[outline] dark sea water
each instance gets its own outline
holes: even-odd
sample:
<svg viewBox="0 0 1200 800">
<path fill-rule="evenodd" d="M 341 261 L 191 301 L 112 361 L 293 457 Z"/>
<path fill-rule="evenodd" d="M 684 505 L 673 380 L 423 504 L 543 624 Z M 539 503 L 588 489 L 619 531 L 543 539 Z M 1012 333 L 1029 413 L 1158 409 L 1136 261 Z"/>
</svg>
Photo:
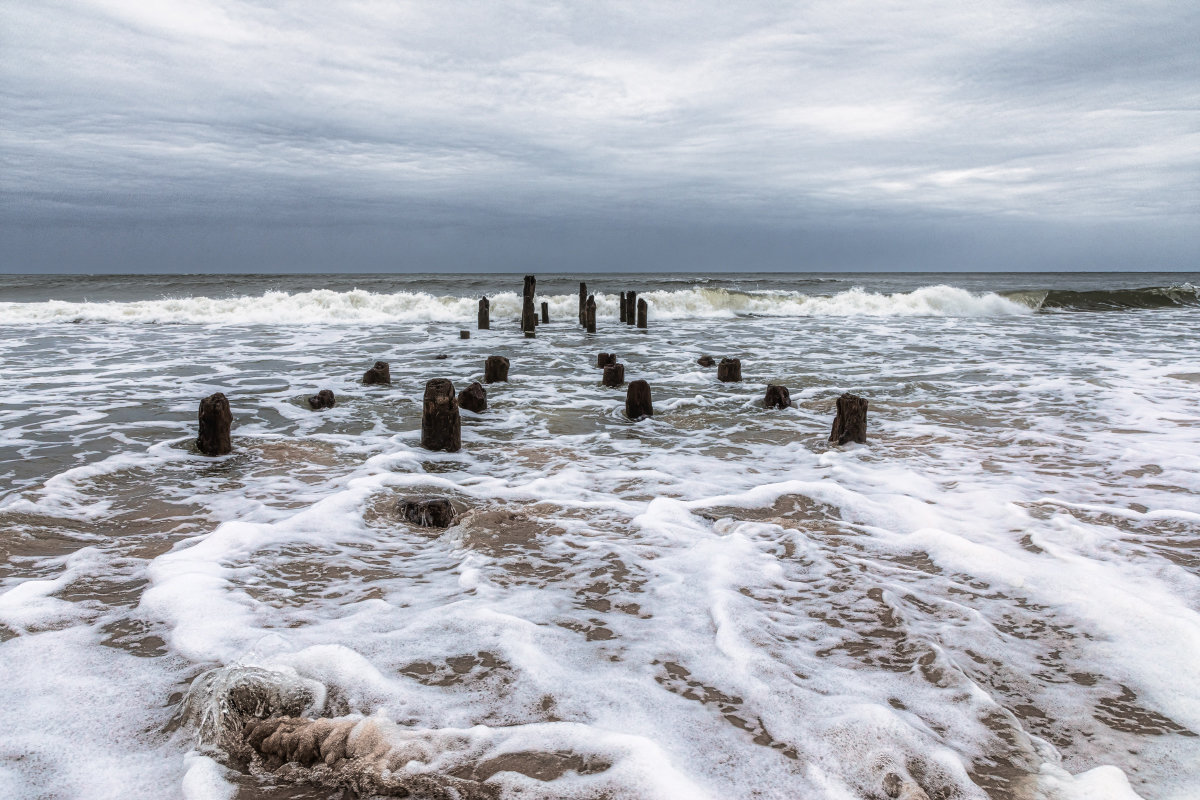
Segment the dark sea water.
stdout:
<svg viewBox="0 0 1200 800">
<path fill-rule="evenodd" d="M 0 798 L 338 798 L 407 788 L 417 797 L 589 798 L 997 798 L 1189 800 L 1200 789 L 1200 274 L 969 274 L 538 275 L 537 291 L 552 319 L 529 340 L 519 330 L 521 275 L 0 276 Z M 488 411 L 462 413 L 462 450 L 449 454 L 420 448 L 421 398 L 427 380 L 448 377 L 459 391 L 479 379 L 490 354 L 510 359 L 510 381 L 488 385 Z M 283 715 L 325 749 L 282 765 L 246 746 L 243 723 Z M 220 390 L 232 406 L 234 453 L 211 459 L 194 450 L 198 401 Z M 625 390 L 601 386 L 596 353 L 615 352 L 630 379 L 650 382 L 655 416 L 634 424 L 624 414 Z M 867 445 L 829 445 L 834 402 L 845 391 L 870 400 Z M 449 497 L 459 518 L 446 530 L 412 526 L 396 510 L 404 497 Z M 647 331 L 618 322 L 617 293 L 629 288 L 649 303 Z M 741 358 L 743 382 L 721 384 L 698 356 Z M 597 295 L 597 333 L 577 325 L 579 280 Z M 361 374 L 379 358 L 391 363 L 391 386 L 362 386 Z M 788 386 L 794 408 L 762 408 L 768 383 Z M 479 296 L 491 297 L 492 330 L 475 330 Z M 337 407 L 314 413 L 306 398 L 328 387 Z"/>
</svg>

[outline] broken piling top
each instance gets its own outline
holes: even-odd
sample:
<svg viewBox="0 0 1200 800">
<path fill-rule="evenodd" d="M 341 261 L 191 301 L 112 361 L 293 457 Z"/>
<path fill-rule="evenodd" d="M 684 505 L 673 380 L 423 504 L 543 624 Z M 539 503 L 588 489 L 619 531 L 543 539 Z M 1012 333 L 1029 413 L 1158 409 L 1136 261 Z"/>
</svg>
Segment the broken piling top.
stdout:
<svg viewBox="0 0 1200 800">
<path fill-rule="evenodd" d="M 480 298 L 478 308 L 478 329 L 483 330 L 490 329 L 490 300 L 485 296 Z"/>
<path fill-rule="evenodd" d="M 377 385 L 382 384 L 387 385 L 391 383 L 390 374 L 390 366 L 388 362 L 384 361 L 376 361 L 374 365 L 364 373 L 362 380 L 363 385 Z"/>
<path fill-rule="evenodd" d="M 488 357 L 485 363 L 485 374 L 484 383 L 507 382 L 508 378 L 510 362 L 506 357 L 495 355 Z"/>
<path fill-rule="evenodd" d="M 471 411 L 475 413 L 481 413 L 487 409 L 487 396 L 486 391 L 479 382 L 473 382 L 468 387 L 458 394 L 458 402 L 460 409 Z"/>
<path fill-rule="evenodd" d="M 786 386 L 772 384 L 768 385 L 764 399 L 764 407 L 768 409 L 785 409 L 791 407 L 790 393 Z"/>
<path fill-rule="evenodd" d="M 829 441 L 838 445 L 843 445 L 849 442 L 866 443 L 866 421 L 868 406 L 868 402 L 865 398 L 845 392 L 836 400 L 836 413 L 830 436 Z"/>
<path fill-rule="evenodd" d="M 637 302 L 637 313 L 636 328 L 645 329 L 648 327 L 648 303 L 643 299 L 639 298 Z"/>
<path fill-rule="evenodd" d="M 718 365 L 717 377 L 720 382 L 739 382 L 742 380 L 740 359 L 734 358 L 722 358 Z"/>
<path fill-rule="evenodd" d="M 602 369 L 608 365 L 617 363 L 617 358 L 615 353 L 606 353 L 602 352 L 597 355 L 596 364 L 597 368 Z"/>
<path fill-rule="evenodd" d="M 316 410 L 322 410 L 335 407 L 336 401 L 334 393 L 328 389 L 322 389 L 316 395 L 308 397 L 308 403 L 311 409 Z"/>
<path fill-rule="evenodd" d="M 427 381 L 423 401 L 421 431 L 421 446 L 427 450 L 457 452 L 461 447 L 461 426 L 459 409 L 453 385 L 449 379 L 438 378 Z"/>
<path fill-rule="evenodd" d="M 231 427 L 232 417 L 228 400 L 223 393 L 217 392 L 200 401 L 198 413 L 198 436 L 196 442 L 197 449 L 203 454 L 209 456 L 217 456 L 229 454 L 232 450 L 231 439 Z"/>
<path fill-rule="evenodd" d="M 584 315 L 585 327 L 588 333 L 596 333 L 596 304 L 594 296 L 589 295 L 586 301 Z"/>
<path fill-rule="evenodd" d="M 637 421 L 654 415 L 650 387 L 645 380 L 640 379 L 631 382 L 627 388 L 626 408 L 626 415 L 630 420 Z"/>
<path fill-rule="evenodd" d="M 621 386 L 625 383 L 624 372 L 624 365 L 617 363 L 610 363 L 604 367 L 602 382 L 605 387 L 616 388 Z"/>
</svg>

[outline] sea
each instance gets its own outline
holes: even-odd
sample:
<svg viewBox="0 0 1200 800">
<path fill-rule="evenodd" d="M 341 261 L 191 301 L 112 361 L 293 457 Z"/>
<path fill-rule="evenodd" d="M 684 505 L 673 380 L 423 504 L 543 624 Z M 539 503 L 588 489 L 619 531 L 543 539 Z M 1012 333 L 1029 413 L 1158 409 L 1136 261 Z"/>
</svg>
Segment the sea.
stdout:
<svg viewBox="0 0 1200 800">
<path fill-rule="evenodd" d="M 1200 796 L 1200 273 L 1070 273 L 976 274 L 537 274 L 535 299 L 550 315 L 531 338 L 521 332 L 522 275 L 0 275 L 0 798 L 314 800 L 373 797 L 636 800 L 1194 800 Z M 486 384 L 486 411 L 462 411 L 460 451 L 421 448 L 423 393 L 432 378 L 466 389 L 494 354 L 510 360 L 509 381 Z M 209 457 L 195 449 L 199 401 L 219 391 L 232 408 L 231 454 Z M 636 422 L 625 416 L 626 387 L 604 387 L 598 354 L 608 352 L 651 389 L 654 415 Z M 866 443 L 830 443 L 836 400 L 845 392 L 868 400 Z M 412 498 L 449 499 L 456 518 L 447 529 L 412 524 L 400 508 Z M 645 330 L 619 321 L 619 295 L 631 290 L 648 304 Z M 741 382 L 721 382 L 700 357 L 741 359 Z M 579 325 L 580 281 L 597 302 L 596 332 Z M 363 373 L 379 360 L 390 363 L 391 385 L 363 385 Z M 764 408 L 769 384 L 788 387 L 792 407 Z M 323 388 L 335 393 L 336 407 L 314 412 L 307 399 Z M 490 329 L 477 328 L 478 299 L 490 298 Z"/>
</svg>

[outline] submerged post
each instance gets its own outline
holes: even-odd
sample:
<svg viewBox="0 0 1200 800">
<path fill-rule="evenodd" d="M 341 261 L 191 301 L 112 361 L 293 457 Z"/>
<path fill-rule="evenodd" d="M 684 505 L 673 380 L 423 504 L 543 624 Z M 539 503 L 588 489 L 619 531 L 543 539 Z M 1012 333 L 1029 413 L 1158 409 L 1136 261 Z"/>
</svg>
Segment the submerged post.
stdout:
<svg viewBox="0 0 1200 800">
<path fill-rule="evenodd" d="M 594 296 L 589 295 L 586 301 L 585 310 L 585 326 L 588 333 L 596 333 L 596 305 Z"/>
<path fill-rule="evenodd" d="M 866 419 L 868 407 L 868 401 L 864 398 L 848 393 L 844 393 L 836 400 L 836 413 L 830 436 L 829 441 L 838 445 L 842 445 L 848 442 L 866 443 Z"/>
<path fill-rule="evenodd" d="M 768 409 L 785 409 L 791 407 L 791 403 L 789 390 L 784 385 L 768 385 L 764 400 L 764 407 Z"/>
<path fill-rule="evenodd" d="M 421 446 L 427 450 L 457 452 L 461 447 L 461 426 L 460 415 L 453 385 L 450 380 L 439 378 L 427 381 L 423 402 L 421 433 Z"/>
<path fill-rule="evenodd" d="M 332 390 L 326 389 L 321 389 L 316 395 L 308 397 L 308 404 L 312 410 L 322 410 L 335 407 L 336 403 L 336 399 Z"/>
<path fill-rule="evenodd" d="M 506 357 L 493 355 L 488 357 L 485 363 L 485 383 L 508 382 L 509 365 L 509 361 Z"/>
<path fill-rule="evenodd" d="M 626 409 L 626 415 L 630 420 L 637 421 L 652 416 L 653 412 L 650 387 L 646 381 L 638 379 L 630 383 L 627 390 Z"/>
<path fill-rule="evenodd" d="M 608 365 L 617 363 L 616 354 L 610 353 L 598 353 L 596 363 L 597 368 L 602 369 Z"/>
<path fill-rule="evenodd" d="M 478 306 L 478 329 L 483 330 L 490 329 L 490 301 L 486 296 L 480 298 Z"/>
<path fill-rule="evenodd" d="M 638 299 L 637 304 L 637 320 L 636 324 L 637 328 L 643 329 L 647 329 L 648 305 L 644 299 Z"/>
<path fill-rule="evenodd" d="M 486 391 L 479 382 L 473 382 L 458 395 L 458 402 L 460 409 L 464 409 L 476 413 L 481 413 L 487 409 Z"/>
<path fill-rule="evenodd" d="M 376 361 L 374 365 L 363 374 L 362 383 L 365 385 L 390 384 L 390 366 L 388 362 L 384 361 Z"/>
<path fill-rule="evenodd" d="M 619 387 L 624 384 L 624 365 L 617 363 L 610 363 L 604 367 L 602 382 L 605 387 Z"/>
<path fill-rule="evenodd" d="M 739 382 L 742 380 L 740 359 L 734 358 L 722 358 L 717 367 L 717 377 L 720 382 Z"/>
<path fill-rule="evenodd" d="M 200 401 L 198 415 L 198 437 L 196 441 L 197 450 L 208 457 L 229 454 L 232 450 L 230 431 L 232 419 L 231 411 L 227 398 L 223 393 L 217 392 Z"/>
</svg>

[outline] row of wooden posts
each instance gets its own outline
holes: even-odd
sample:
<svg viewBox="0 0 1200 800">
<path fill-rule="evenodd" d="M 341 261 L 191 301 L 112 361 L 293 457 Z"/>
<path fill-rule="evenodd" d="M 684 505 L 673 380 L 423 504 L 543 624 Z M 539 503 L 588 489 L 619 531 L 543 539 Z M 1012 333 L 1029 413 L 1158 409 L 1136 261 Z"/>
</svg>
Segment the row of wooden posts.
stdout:
<svg viewBox="0 0 1200 800">
<path fill-rule="evenodd" d="M 648 304 L 633 291 L 620 292 L 619 311 L 620 322 L 642 329 L 648 329 Z M 520 326 L 526 338 L 534 338 L 539 321 L 536 305 L 536 277 L 531 275 L 524 278 Z M 596 305 L 595 296 L 588 293 L 585 281 L 579 283 L 578 323 L 590 333 L 596 333 Z M 490 330 L 490 299 L 484 295 L 478 302 L 477 325 L 479 330 Z M 548 324 L 550 319 L 548 302 L 542 301 L 540 305 L 540 324 Z M 469 332 L 463 330 L 461 338 L 469 338 Z"/>
<path fill-rule="evenodd" d="M 457 395 L 449 379 L 437 378 L 426 383 L 422 409 L 421 446 L 429 450 L 454 452 L 461 448 L 460 408 L 479 413 L 487 409 L 486 389 L 477 381 Z M 204 455 L 217 456 L 232 452 L 231 433 L 232 414 L 224 393 L 215 393 L 200 402 L 197 448 Z M 830 441 L 839 445 L 866 441 L 867 399 L 844 393 L 838 400 Z M 638 421 L 654 415 L 651 390 L 647 381 L 639 379 L 628 383 L 625 411 L 629 420 Z M 648 305 L 632 291 L 621 292 L 620 321 L 647 329 Z M 534 337 L 538 319 L 534 310 L 536 281 L 535 276 L 525 276 L 520 327 L 526 337 Z M 624 365 L 618 363 L 615 353 L 599 353 L 595 366 L 603 370 L 602 385 L 615 388 L 625 384 Z M 696 362 L 703 367 L 717 366 L 718 381 L 739 383 L 742 379 L 740 359 L 724 357 L 719 363 L 706 354 Z M 586 283 L 581 282 L 579 292 L 579 322 L 590 334 L 596 331 L 595 298 L 587 293 Z M 510 363 L 506 356 L 492 355 L 485 360 L 484 383 L 508 382 Z M 765 408 L 781 409 L 791 407 L 790 393 L 786 387 L 772 384 L 767 387 L 764 403 Z M 390 364 L 378 360 L 362 377 L 364 385 L 391 384 Z M 335 407 L 336 399 L 331 390 L 324 389 L 308 399 L 311 409 L 320 410 Z M 490 329 L 490 301 L 484 297 L 479 300 L 478 325 L 481 330 Z M 541 302 L 541 323 L 549 323 L 548 303 Z M 469 338 L 469 331 L 461 331 L 462 338 Z"/>
</svg>

